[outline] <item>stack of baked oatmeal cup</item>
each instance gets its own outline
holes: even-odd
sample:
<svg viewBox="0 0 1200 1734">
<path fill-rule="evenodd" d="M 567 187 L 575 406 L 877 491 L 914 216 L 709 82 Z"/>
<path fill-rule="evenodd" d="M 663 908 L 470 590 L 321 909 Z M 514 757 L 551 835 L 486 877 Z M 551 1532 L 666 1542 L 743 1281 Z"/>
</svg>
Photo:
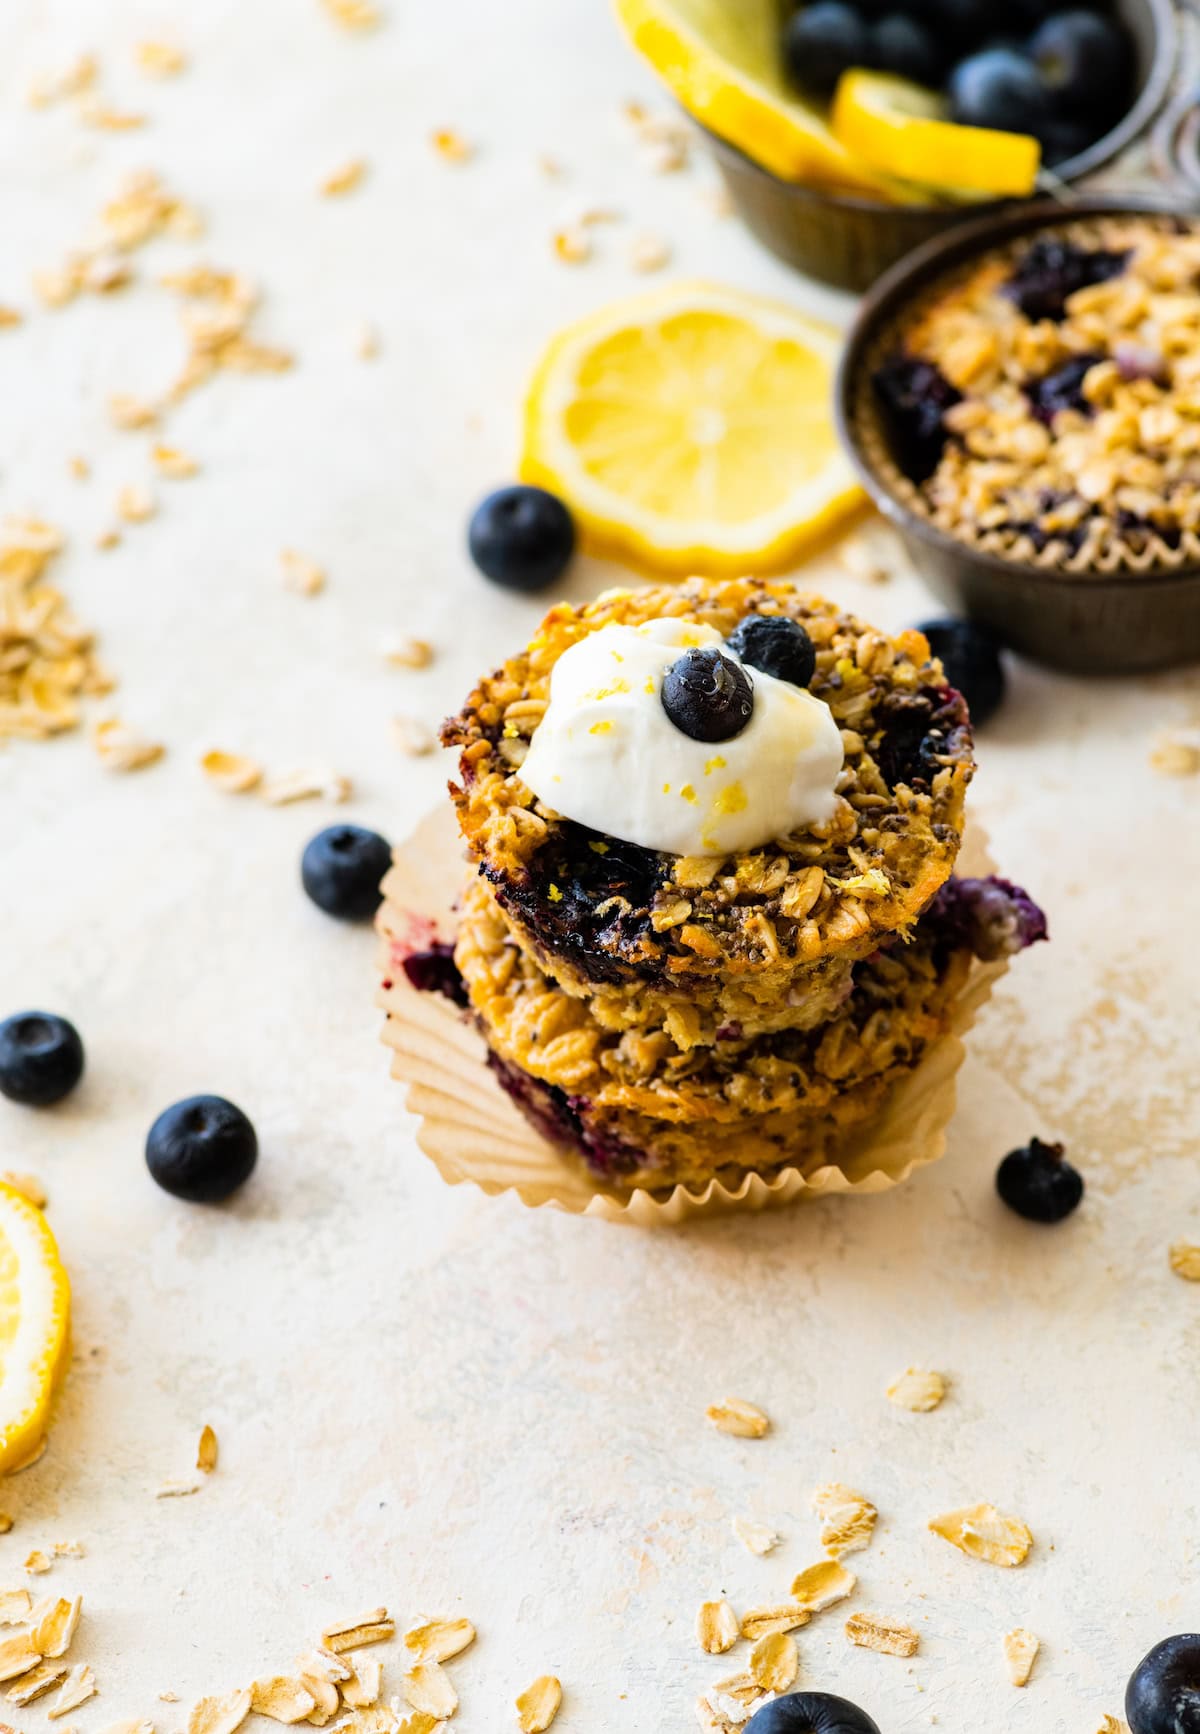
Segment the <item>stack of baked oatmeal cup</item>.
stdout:
<svg viewBox="0 0 1200 1734">
<path fill-rule="evenodd" d="M 828 602 L 776 581 L 695 579 L 670 587 L 610 592 L 584 607 L 555 606 L 529 645 L 482 681 L 442 734 L 460 753 L 459 779 L 450 788 L 473 867 L 458 902 L 452 971 L 400 935 L 415 931 L 389 886 L 380 926 L 411 981 L 456 995 L 484 1038 L 491 1071 L 539 1133 L 609 1192 L 732 1184 L 744 1175 L 812 1174 L 886 1115 L 889 1101 L 950 1030 L 978 959 L 993 965 L 1046 935 L 1041 910 L 1007 881 L 955 876 L 974 750 L 967 710 L 918 631 L 889 638 Z"/>
</svg>

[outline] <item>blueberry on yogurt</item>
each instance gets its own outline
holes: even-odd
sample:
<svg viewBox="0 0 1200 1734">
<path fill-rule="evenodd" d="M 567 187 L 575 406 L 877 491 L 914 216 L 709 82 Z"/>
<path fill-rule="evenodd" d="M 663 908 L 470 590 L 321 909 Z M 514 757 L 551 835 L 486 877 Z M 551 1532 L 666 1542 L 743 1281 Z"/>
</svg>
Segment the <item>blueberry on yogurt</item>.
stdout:
<svg viewBox="0 0 1200 1734">
<path fill-rule="evenodd" d="M 714 743 L 732 739 L 746 727 L 753 713 L 753 689 L 749 677 L 741 666 L 714 646 L 688 649 L 667 668 L 662 679 L 661 696 L 662 705 L 672 723 L 685 735 L 694 740 Z"/>
</svg>

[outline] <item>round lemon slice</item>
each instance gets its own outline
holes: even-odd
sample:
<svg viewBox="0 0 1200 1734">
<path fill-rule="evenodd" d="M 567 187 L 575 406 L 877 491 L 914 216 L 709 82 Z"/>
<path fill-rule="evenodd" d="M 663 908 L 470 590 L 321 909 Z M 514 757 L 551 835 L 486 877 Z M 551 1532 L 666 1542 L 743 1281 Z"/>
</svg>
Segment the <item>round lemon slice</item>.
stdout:
<svg viewBox="0 0 1200 1734">
<path fill-rule="evenodd" d="M 1040 164 L 1040 144 L 1033 137 L 1018 133 L 957 125 L 945 119 L 945 106 L 937 93 L 898 77 L 852 69 L 839 80 L 832 115 L 833 131 L 845 147 L 864 161 L 951 195 L 1026 196 L 1035 190 Z"/>
<path fill-rule="evenodd" d="M 0 1183 L 0 1474 L 20 1468 L 36 1454 L 45 1435 L 53 1394 L 68 1356 L 70 1295 L 68 1278 L 44 1215 L 10 1186 Z"/>
<path fill-rule="evenodd" d="M 840 334 L 782 304 L 706 283 L 683 282 L 609 305 L 555 335 L 537 367 L 526 402 L 521 478 L 545 486 L 570 502 L 585 551 L 623 560 L 656 573 L 736 574 L 788 570 L 812 542 L 861 503 L 862 494 L 837 440 L 831 413 L 832 380 L 841 346 Z"/>
<path fill-rule="evenodd" d="M 824 113 L 796 96 L 784 76 L 780 46 L 781 18 L 777 0 L 614 0 L 616 13 L 632 41 L 686 109 L 704 125 L 783 179 L 822 182 L 870 193 L 886 201 L 906 202 L 917 196 L 851 153 L 831 130 Z"/>
</svg>

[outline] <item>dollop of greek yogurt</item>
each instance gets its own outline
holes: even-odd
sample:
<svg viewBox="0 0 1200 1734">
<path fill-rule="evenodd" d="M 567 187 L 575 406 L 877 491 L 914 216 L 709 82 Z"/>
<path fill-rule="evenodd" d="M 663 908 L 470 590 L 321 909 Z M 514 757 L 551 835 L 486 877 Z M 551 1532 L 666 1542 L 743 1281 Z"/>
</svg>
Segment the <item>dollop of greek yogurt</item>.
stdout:
<svg viewBox="0 0 1200 1734">
<path fill-rule="evenodd" d="M 665 617 L 638 626 L 606 625 L 563 652 L 551 674 L 549 702 L 518 775 L 530 790 L 558 814 L 623 841 L 677 855 L 720 856 L 761 846 L 794 830 L 829 820 L 835 807 L 835 784 L 843 763 L 842 741 L 830 709 L 808 691 L 747 666 L 755 700 L 751 719 L 734 738 L 713 744 L 691 739 L 672 722 L 661 702 L 662 675 L 684 649 L 719 645 L 732 660 L 739 660 L 713 627 Z"/>
</svg>

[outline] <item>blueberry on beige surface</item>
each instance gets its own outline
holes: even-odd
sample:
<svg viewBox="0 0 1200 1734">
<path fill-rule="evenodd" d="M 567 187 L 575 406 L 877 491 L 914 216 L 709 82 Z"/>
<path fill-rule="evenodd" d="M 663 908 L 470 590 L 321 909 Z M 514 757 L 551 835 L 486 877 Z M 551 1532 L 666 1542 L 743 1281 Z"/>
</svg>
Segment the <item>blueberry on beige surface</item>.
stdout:
<svg viewBox="0 0 1200 1734">
<path fill-rule="evenodd" d="M 181 1100 L 159 1114 L 147 1135 L 145 1157 L 152 1178 L 166 1191 L 179 1198 L 194 1203 L 218 1203 L 229 1197 L 247 1181 L 257 1162 L 258 1144 L 254 1127 L 239 1107 L 220 1096 L 204 1095 Z"/>
<path fill-rule="evenodd" d="M 1125 1701 L 1125 1712 L 1131 1734 L 1200 1734 L 1200 1632 L 1172 1636 L 1156 1645 L 1141 1661 L 1129 1680 Z"/>
<path fill-rule="evenodd" d="M 1004 881 L 954 877 L 973 756 L 968 709 L 918 631 L 892 638 L 783 582 L 692 580 L 672 588 L 611 592 L 582 608 L 554 607 L 528 647 L 485 679 L 443 731 L 461 755 L 452 795 L 475 866 L 462 895 L 454 962 L 497 1078 L 543 1135 L 579 1154 L 599 1181 L 620 1188 L 701 1184 L 719 1173 L 809 1170 L 831 1159 L 847 1133 L 870 1122 L 946 1031 L 977 960 L 999 961 L 1046 937 L 1044 917 L 1024 892 Z M 407 961 L 410 980 L 430 967 L 427 948 Z M 807 685 L 766 672 L 763 662 L 807 679 Z"/>
<path fill-rule="evenodd" d="M 1062 1144 L 1048 1144 L 1034 1137 L 1027 1145 L 1010 1152 L 1000 1163 L 996 1177 L 997 1190 L 1004 1203 L 1017 1214 L 1029 1220 L 1047 1224 L 1057 1223 L 1073 1212 L 1082 1200 L 1085 1185 L 1082 1177 L 1066 1158 Z"/>
<path fill-rule="evenodd" d="M 83 1074 L 85 1061 L 82 1042 L 76 1029 L 68 1020 L 55 1014 L 35 1011 L 15 1014 L 0 1022 L 0 1094 L 15 1102 L 30 1106 L 45 1107 L 60 1101 L 75 1088 Z"/>
<path fill-rule="evenodd" d="M 881 1734 L 877 1724 L 866 1712 L 843 1698 L 820 1692 L 805 1691 L 776 1699 L 759 1710 L 745 1725 L 745 1734 Z"/>
<path fill-rule="evenodd" d="M 378 908 L 381 882 L 391 862 L 391 847 L 380 834 L 359 826 L 344 824 L 326 828 L 311 839 L 301 857 L 301 878 L 304 890 L 312 901 L 327 914 L 345 920 L 369 920 Z"/>
</svg>

